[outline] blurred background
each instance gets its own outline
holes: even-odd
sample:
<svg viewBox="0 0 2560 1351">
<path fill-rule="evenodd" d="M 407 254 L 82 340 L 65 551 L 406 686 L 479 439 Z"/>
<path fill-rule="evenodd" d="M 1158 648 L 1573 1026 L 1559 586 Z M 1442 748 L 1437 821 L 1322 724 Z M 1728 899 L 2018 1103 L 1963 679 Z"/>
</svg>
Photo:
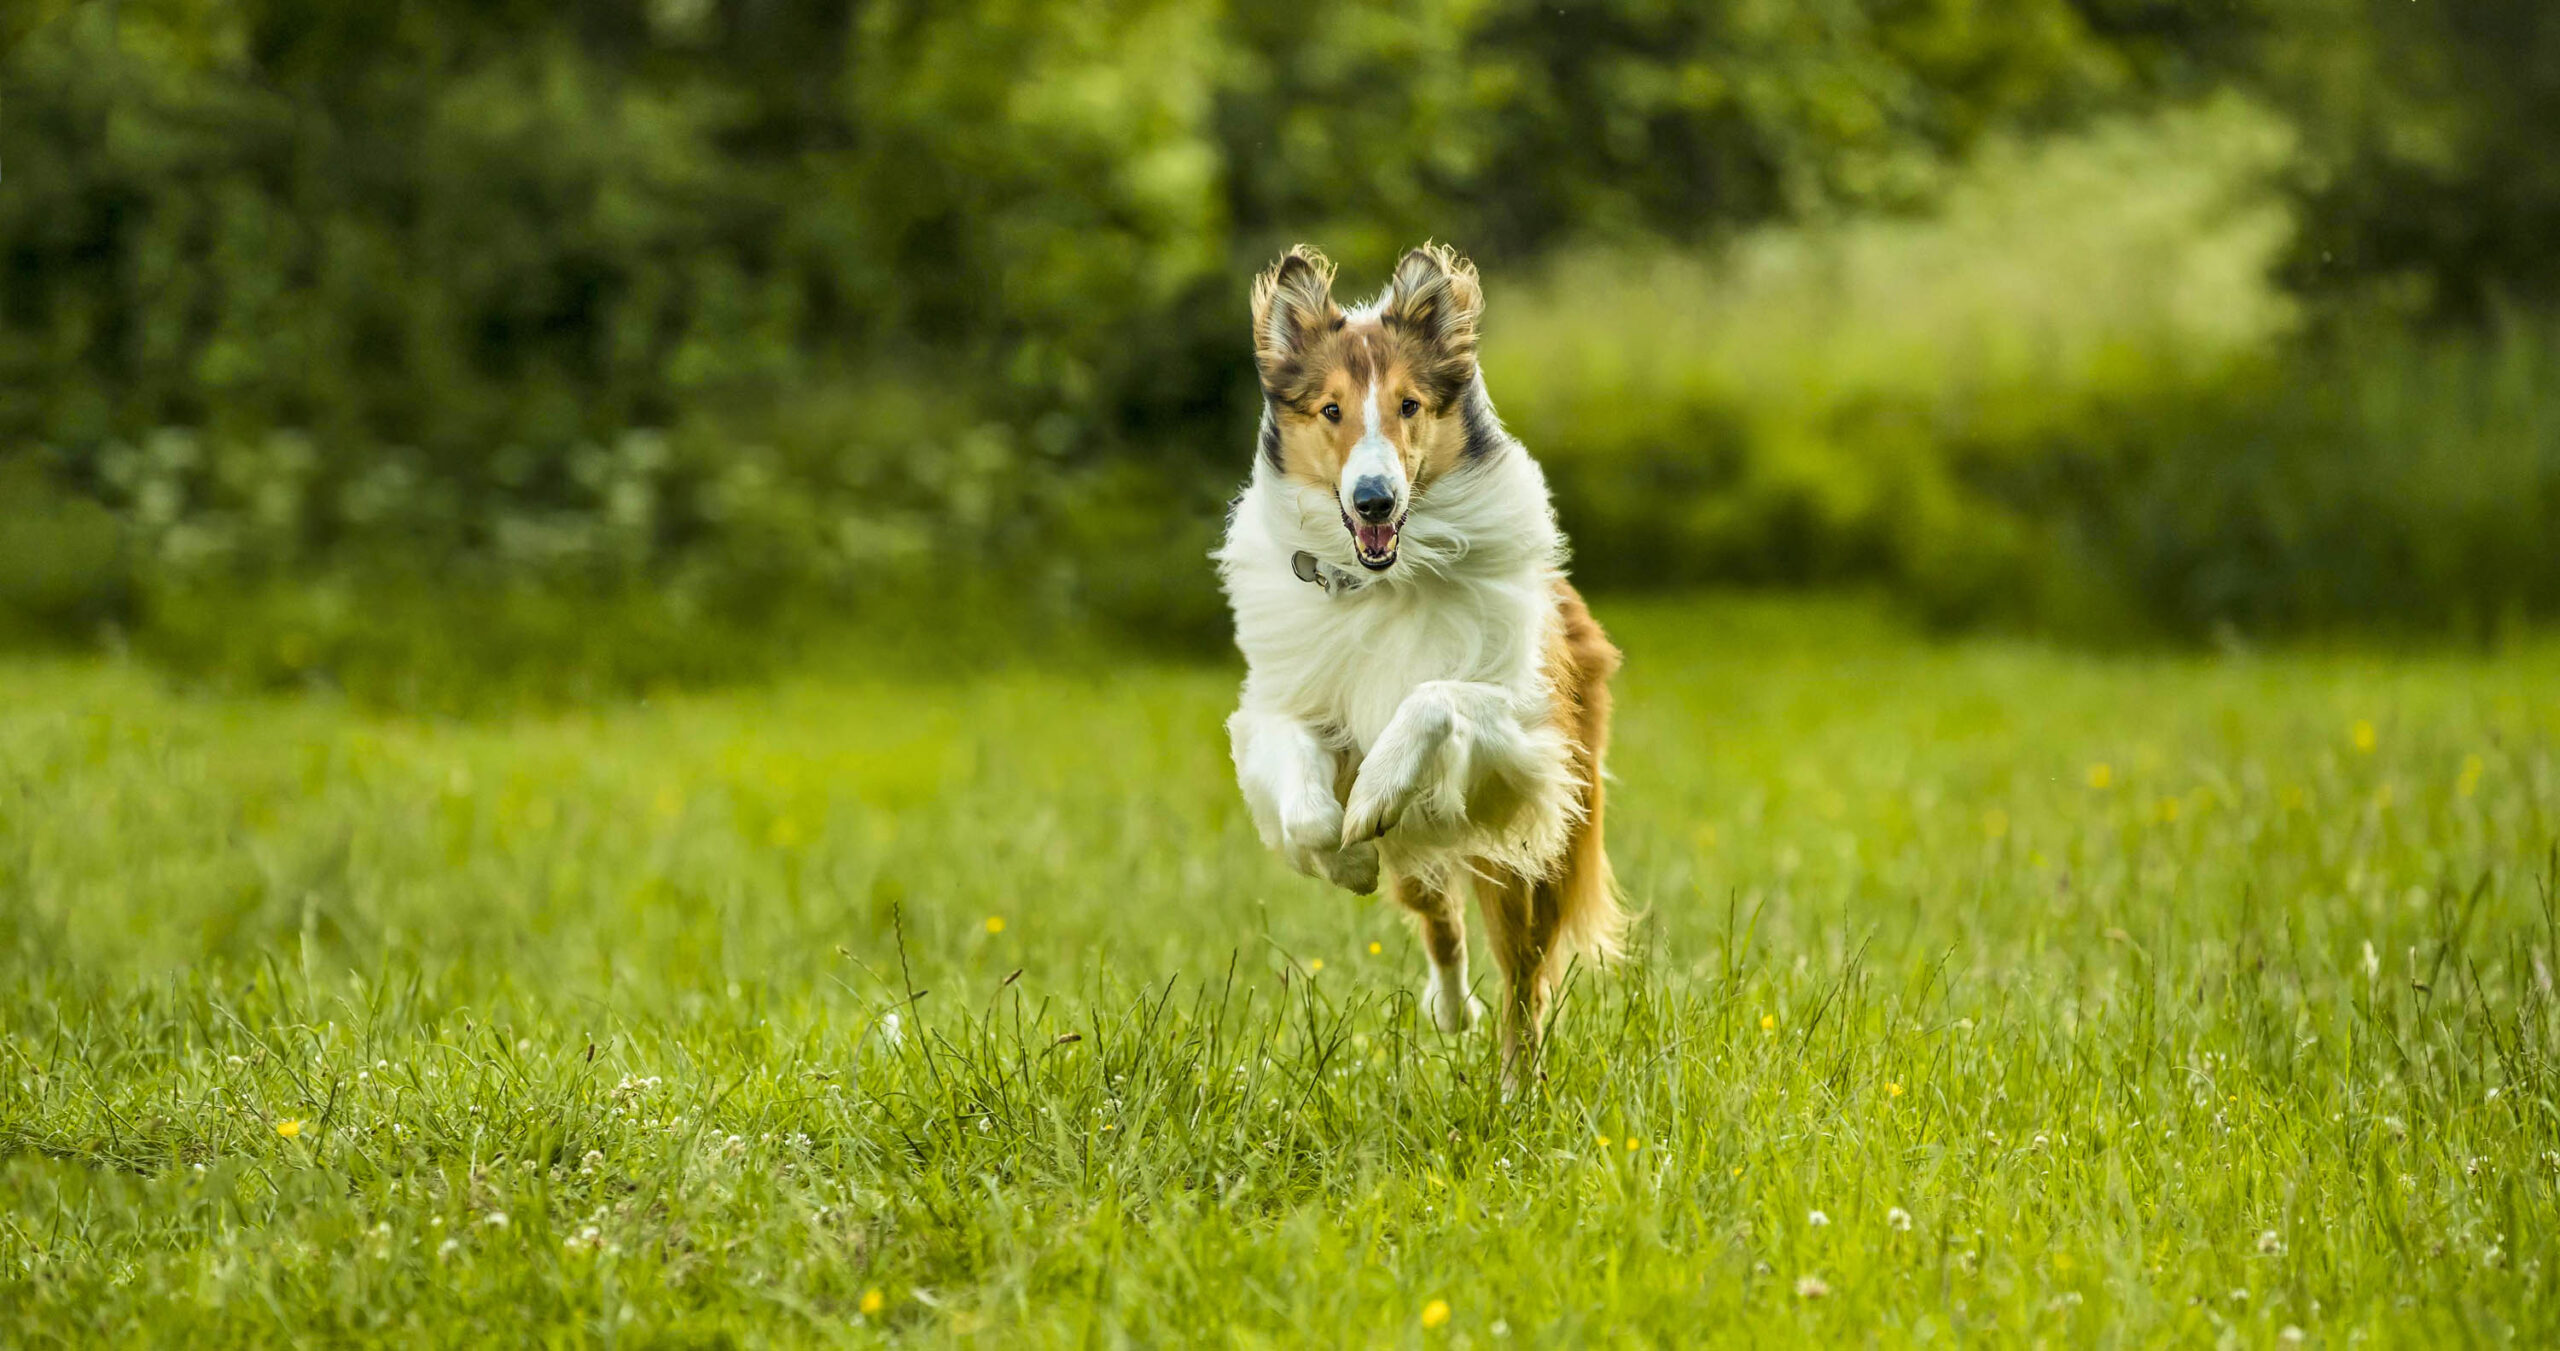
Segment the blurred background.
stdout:
<svg viewBox="0 0 2560 1351">
<path fill-rule="evenodd" d="M 1488 278 L 1486 369 L 1496 404 L 1549 468 L 1590 589 L 1851 588 L 1940 626 L 1996 626 L 2103 644 L 2327 639 L 2491 643 L 2560 609 L 2560 9 L 2533 0 L 1800 0 L 1230 4 L 1185 0 L 399 0 L 12 0 L 0 34 L 0 644 L 134 652 L 190 676 L 445 704 L 500 687 L 587 693 L 748 673 L 845 634 L 932 633 L 991 654 L 1122 640 L 1215 654 L 1228 639 L 1206 552 L 1253 444 L 1246 279 L 1293 241 L 1325 247 L 1364 294 L 1404 246 L 1437 237 L 1473 255 Z"/>
</svg>

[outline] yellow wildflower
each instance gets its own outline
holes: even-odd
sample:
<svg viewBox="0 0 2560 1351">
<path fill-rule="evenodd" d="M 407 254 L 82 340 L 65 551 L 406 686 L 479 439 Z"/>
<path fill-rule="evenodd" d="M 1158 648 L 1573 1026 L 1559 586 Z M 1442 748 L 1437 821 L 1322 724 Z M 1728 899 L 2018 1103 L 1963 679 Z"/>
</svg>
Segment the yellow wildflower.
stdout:
<svg viewBox="0 0 2560 1351">
<path fill-rule="evenodd" d="M 1775 1014 L 1763 1014 L 1759 1024 L 1764 1032 L 1774 1031 L 1776 1024 Z"/>
<path fill-rule="evenodd" d="M 1001 916 L 989 916 L 985 921 L 985 931 L 991 935 L 1001 934 L 1005 930 L 1007 921 Z"/>
<path fill-rule="evenodd" d="M 1382 943 L 1373 940 L 1368 946 L 1368 952 L 1372 955 L 1379 955 L 1382 951 Z"/>
<path fill-rule="evenodd" d="M 302 1132 L 305 1123 L 299 1119 L 285 1119 L 277 1122 L 274 1128 L 277 1135 L 286 1138 L 297 1138 Z"/>
<path fill-rule="evenodd" d="M 874 1315 L 880 1312 L 885 1304 L 885 1297 L 879 1289 L 873 1288 L 865 1291 L 859 1301 L 859 1311 L 866 1315 Z"/>
<path fill-rule="evenodd" d="M 2104 761 L 2091 765 L 2086 776 L 2088 785 L 2093 789 L 2104 790 L 2111 786 L 2113 778 L 2112 766 Z"/>
<path fill-rule="evenodd" d="M 2375 726 L 2368 720 L 2358 719 L 2351 729 L 2351 740 L 2358 753 L 2370 753 L 2376 748 L 2377 736 Z"/>
<path fill-rule="evenodd" d="M 1898 1097 L 1903 1095 L 1904 1089 L 1898 1082 L 1887 1082 L 1884 1086 L 1888 1097 Z"/>
<path fill-rule="evenodd" d="M 1325 963 L 1321 958 L 1309 959 L 1308 970 L 1310 974 L 1321 972 L 1324 968 Z"/>
<path fill-rule="evenodd" d="M 1435 1329 L 1445 1324 L 1450 1317 L 1450 1306 L 1445 1299 L 1435 1299 L 1428 1302 L 1422 1309 L 1420 1319 L 1422 1326 L 1427 1329 Z"/>
</svg>

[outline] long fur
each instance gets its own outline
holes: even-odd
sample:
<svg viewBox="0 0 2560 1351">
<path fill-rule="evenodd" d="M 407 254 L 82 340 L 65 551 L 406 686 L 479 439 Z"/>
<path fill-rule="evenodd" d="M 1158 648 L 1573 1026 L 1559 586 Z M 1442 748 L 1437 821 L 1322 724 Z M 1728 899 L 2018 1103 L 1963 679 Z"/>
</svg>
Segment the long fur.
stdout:
<svg viewBox="0 0 2560 1351">
<path fill-rule="evenodd" d="M 1472 891 L 1510 992 L 1504 1011 L 1506 1063 L 1514 1075 L 1535 1060 L 1537 1030 L 1555 981 L 1572 955 L 1615 956 L 1623 922 L 1602 838 L 1603 768 L 1609 717 L 1608 679 L 1619 658 L 1564 576 L 1565 550 L 1540 467 L 1497 418 L 1474 359 L 1481 298 L 1473 270 L 1442 248 L 1410 253 L 1384 296 L 1346 312 L 1330 301 L 1331 267 L 1311 250 L 1293 250 L 1254 287 L 1256 348 L 1267 395 L 1260 450 L 1216 556 L 1249 668 L 1231 732 L 1241 784 L 1261 834 L 1303 871 L 1361 891 L 1378 882 L 1417 918 L 1434 965 L 1425 1001 L 1444 1028 L 1471 1021 L 1459 895 Z M 1393 567 L 1364 573 L 1334 487 L 1291 469 L 1277 422 L 1327 378 L 1322 342 L 1402 325 L 1419 341 L 1405 368 L 1440 414 L 1463 431 L 1463 452 L 1415 488 Z M 1386 804 L 1393 817 L 1374 841 L 1350 839 L 1382 805 L 1369 779 L 1411 786 Z M 1307 584 L 1290 564 L 1302 552 L 1351 582 L 1345 590 Z"/>
</svg>

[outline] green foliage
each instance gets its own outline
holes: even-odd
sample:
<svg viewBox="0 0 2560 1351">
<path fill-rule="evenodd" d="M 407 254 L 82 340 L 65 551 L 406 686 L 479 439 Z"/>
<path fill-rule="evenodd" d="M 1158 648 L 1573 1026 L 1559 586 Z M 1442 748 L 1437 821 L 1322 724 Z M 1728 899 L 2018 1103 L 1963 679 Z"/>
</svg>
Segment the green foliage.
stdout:
<svg viewBox="0 0 2560 1351">
<path fill-rule="evenodd" d="M 938 605 L 1200 649 L 1221 641 L 1204 552 L 1219 499 L 1243 472 L 1253 412 L 1241 279 L 1288 242 L 1323 243 L 1361 286 L 1417 238 L 1454 240 L 1486 264 L 1493 392 L 1555 472 L 1584 573 L 1601 584 L 1881 582 L 1940 618 L 2182 633 L 2372 622 L 2465 630 L 2554 612 L 2538 538 L 2559 529 L 2533 363 L 2560 272 L 2548 62 L 2560 25 L 2531 1 L 2263 0 L 2210 8 L 2128 0 L 1837 0 L 1673 6 L 1645 0 L 1216 6 L 1179 0 L 603 4 L 130 0 L 27 8 L 0 22 L 0 517 L 21 546 L 0 562 L 0 627 L 17 639 L 128 637 L 149 653 L 258 681 L 388 670 L 407 652 L 393 617 L 611 610 L 630 633 L 592 685 L 730 668 L 741 636 L 792 615 L 894 617 Z M 311 673 L 260 658 L 294 636 L 327 655 Z M 381 584 L 382 597 L 324 625 L 328 593 Z M 698 640 L 718 659 L 647 655 Z"/>
<path fill-rule="evenodd" d="M 1499 1103 L 1489 1036 L 1445 1040 L 1416 1021 L 1420 951 L 1390 909 L 1297 879 L 1253 839 L 1216 731 L 1233 673 L 1124 663 L 1108 674 L 866 676 L 484 722 L 359 717 L 331 700 L 178 697 L 141 669 L 18 660 L 0 672 L 0 1339 L 210 1348 L 321 1343 L 1232 1345 L 1659 1344 L 2289 1344 L 2549 1344 L 2560 1185 L 2549 851 L 2560 814 L 2560 650 L 2544 643 L 2466 659 L 2072 657 L 2017 643 L 1923 643 L 1860 608 L 1605 603 L 1601 615 L 1628 651 L 1609 821 L 1622 879 L 1645 914 L 1635 961 L 1575 975 L 1540 1092 Z"/>
</svg>

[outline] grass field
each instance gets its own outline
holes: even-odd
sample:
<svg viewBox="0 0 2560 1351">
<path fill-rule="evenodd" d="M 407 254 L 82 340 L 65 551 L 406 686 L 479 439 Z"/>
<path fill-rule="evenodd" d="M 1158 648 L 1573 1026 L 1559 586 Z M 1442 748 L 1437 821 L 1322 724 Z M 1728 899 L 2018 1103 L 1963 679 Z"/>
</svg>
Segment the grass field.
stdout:
<svg viewBox="0 0 2560 1351">
<path fill-rule="evenodd" d="M 0 683 L 0 1341 L 272 1346 L 324 1341 L 618 1343 L 1653 1344 L 1806 1336 L 1837 1343 L 2548 1343 L 2560 1331 L 2552 852 L 2560 819 L 2560 644 L 2483 655 L 2097 658 L 1996 641 L 1932 644 L 1853 606 L 1702 602 L 1601 608 L 1628 653 L 1610 821 L 1622 877 L 1644 916 L 1633 961 L 1576 977 L 1541 1093 L 1499 1102 L 1489 1036 L 1447 1040 L 1416 1022 L 1421 955 L 1390 911 L 1296 878 L 1252 840 L 1223 755 L 1233 672 L 1213 667 L 996 673 L 897 684 L 848 677 L 476 723 L 366 717 L 327 700 L 188 696 L 136 668 L 18 661 Z"/>
</svg>

